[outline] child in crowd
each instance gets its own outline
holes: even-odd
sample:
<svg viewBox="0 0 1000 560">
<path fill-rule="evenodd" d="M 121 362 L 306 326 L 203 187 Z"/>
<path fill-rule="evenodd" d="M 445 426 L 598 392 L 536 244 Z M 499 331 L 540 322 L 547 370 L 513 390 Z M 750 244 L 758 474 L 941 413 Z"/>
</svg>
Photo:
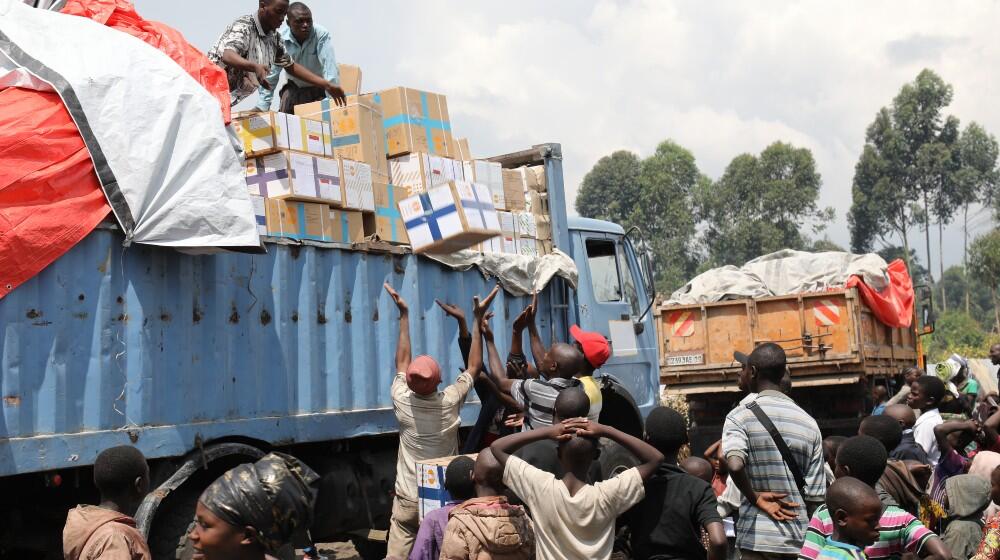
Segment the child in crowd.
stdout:
<svg viewBox="0 0 1000 560">
<path fill-rule="evenodd" d="M 934 480 L 931 495 L 933 499 L 943 504 L 946 481 L 952 477 L 967 472 L 972 460 L 967 457 L 965 450 L 975 438 L 975 434 L 981 429 L 978 423 L 972 420 L 950 421 L 942 423 L 934 427 L 934 434 L 940 454 L 940 458 L 934 469 Z"/>
<path fill-rule="evenodd" d="M 829 560 L 867 559 L 862 549 L 873 544 L 879 537 L 878 525 L 881 511 L 881 504 L 873 488 L 858 480 L 851 477 L 843 477 L 837 479 L 827 491 L 826 506 L 833 521 L 833 532 L 826 540 L 819 552 L 816 559 Z"/>
<path fill-rule="evenodd" d="M 709 546 L 707 557 L 712 560 L 723 560 L 727 557 L 728 545 L 723 524 L 717 510 L 717 501 L 710 484 L 712 473 L 710 464 L 704 459 L 692 456 L 683 461 L 684 469 L 678 466 L 677 453 L 688 441 L 686 421 L 676 410 L 660 406 L 651 412 L 646 422 L 646 441 L 664 455 L 664 460 L 645 484 L 645 498 L 623 516 L 622 521 L 630 528 L 632 556 L 637 560 L 660 558 L 704 560 L 707 554 L 700 537 L 703 530 L 707 533 Z"/>
<path fill-rule="evenodd" d="M 942 539 L 951 552 L 954 558 L 969 558 L 976 550 L 983 536 L 983 524 L 982 515 L 990 501 L 991 483 L 981 477 L 966 474 L 949 477 L 945 485 L 944 506 L 948 514 L 948 522 L 942 535 Z"/>
<path fill-rule="evenodd" d="M 440 391 L 441 373 L 439 364 L 429 356 L 420 356 L 411 360 L 408 305 L 402 297 L 387 282 L 384 287 L 400 311 L 399 336 L 395 359 L 396 375 L 391 387 L 391 395 L 395 414 L 399 424 L 399 449 L 396 468 L 395 494 L 389 526 L 388 543 L 388 556 L 397 559 L 408 558 L 419 527 L 419 517 L 415 465 L 417 461 L 456 455 L 458 450 L 459 411 L 482 368 L 482 350 L 481 321 L 499 290 L 499 285 L 480 303 L 478 296 L 473 303 L 473 330 L 467 370 L 459 375 L 455 383 Z"/>
<path fill-rule="evenodd" d="M 881 415 L 886 407 L 888 399 L 888 393 L 887 388 L 883 385 L 875 385 L 872 390 L 872 395 L 874 407 L 870 415 Z"/>
<path fill-rule="evenodd" d="M 981 542 L 972 560 L 1000 560 L 1000 513 L 989 518 L 985 525 Z M 1000 466 L 991 472 L 990 479 L 990 497 L 993 504 L 1000 506 Z"/>
<path fill-rule="evenodd" d="M 929 464 L 927 453 L 915 440 L 913 430 L 917 417 L 915 411 L 906 404 L 889 404 L 883 414 L 896 420 L 902 428 L 902 433 L 900 442 L 894 449 L 890 449 L 889 455 L 891 459 L 902 460 L 913 460 L 925 464 Z"/>
<path fill-rule="evenodd" d="M 414 560 L 438 560 L 440 556 L 445 529 L 449 519 L 449 513 L 459 504 L 474 497 L 475 491 L 472 474 L 474 463 L 472 459 L 463 455 L 450 460 L 445 472 L 444 486 L 452 499 L 443 506 L 426 514 L 420 525 L 409 559 Z"/>
<path fill-rule="evenodd" d="M 940 459 L 941 453 L 934 432 L 935 427 L 943 423 L 938 407 L 945 396 L 946 391 L 944 383 L 938 377 L 925 375 L 916 379 L 912 382 L 907 404 L 912 408 L 921 411 L 920 416 L 914 425 L 913 432 L 914 438 L 927 454 L 928 462 L 932 467 L 936 467 Z"/>
<path fill-rule="evenodd" d="M 66 560 L 94 560 L 98 558 L 107 558 L 141 560 L 152 560 L 152 556 L 143 536 L 137 529 L 133 516 L 149 490 L 149 470 L 144 455 L 133 446 L 118 446 L 101 451 L 94 464 L 94 483 L 100 493 L 100 506 L 80 505 L 69 511 L 63 534 L 63 547 Z"/>
<path fill-rule="evenodd" d="M 611 555 L 617 517 L 643 499 L 645 495 L 643 484 L 659 467 L 665 457 L 649 444 L 613 428 L 579 418 L 567 420 L 552 426 L 526 431 L 499 439 L 490 446 L 494 456 L 504 468 L 503 482 L 526 504 L 532 515 L 537 541 L 537 557 L 541 560 L 569 558 L 607 558 Z M 607 480 L 592 485 L 587 483 L 588 472 L 598 453 L 598 440 L 603 437 L 611 439 L 639 458 L 641 464 Z M 561 480 L 553 475 L 532 466 L 512 454 L 520 446 L 544 439 L 558 440 L 558 456 L 565 473 Z"/>
<path fill-rule="evenodd" d="M 937 560 L 945 560 L 952 557 L 941 540 L 923 525 L 916 517 L 896 506 L 889 506 L 882 509 L 878 525 L 879 538 L 875 543 L 865 548 L 865 553 L 869 559 L 898 558 L 905 553 L 913 553 L 923 557 L 932 556 Z M 836 460 L 835 473 L 838 479 L 849 476 L 859 480 L 874 490 L 885 470 L 888 455 L 883 445 L 876 439 L 862 435 L 847 439 L 840 447 Z M 827 505 L 822 505 L 816 511 L 810 521 L 805 540 L 799 556 L 799 560 L 815 560 L 829 538 L 833 535 L 835 522 Z"/>
<path fill-rule="evenodd" d="M 825 464 L 824 469 L 826 477 L 826 482 L 829 486 L 834 480 L 834 474 L 833 470 L 835 465 L 835 459 L 840 446 L 847 438 L 844 436 L 834 435 L 823 438 L 823 451 Z"/>
<path fill-rule="evenodd" d="M 440 556 L 441 560 L 531 560 L 535 558 L 535 537 L 531 522 L 523 507 L 510 504 L 504 494 L 503 475 L 504 469 L 487 447 L 477 457 L 472 475 L 476 496 L 451 510 L 450 519 L 445 530 Z"/>
</svg>

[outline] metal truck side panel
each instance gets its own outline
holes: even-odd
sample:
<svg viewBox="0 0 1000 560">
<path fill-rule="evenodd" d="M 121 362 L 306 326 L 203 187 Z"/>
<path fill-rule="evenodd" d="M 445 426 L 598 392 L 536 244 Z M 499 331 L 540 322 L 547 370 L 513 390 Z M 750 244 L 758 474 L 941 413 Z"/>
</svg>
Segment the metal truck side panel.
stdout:
<svg viewBox="0 0 1000 560">
<path fill-rule="evenodd" d="M 453 382 L 462 367 L 456 324 L 435 305 L 434 297 L 463 305 L 470 317 L 473 294 L 485 295 L 494 285 L 475 269 L 458 273 L 421 257 L 267 243 L 268 255 L 224 253 L 207 256 L 186 255 L 167 249 L 136 245 L 123 251 L 120 233 L 99 229 L 38 275 L 0 301 L 0 476 L 88 465 L 104 447 L 133 441 L 149 458 L 178 456 L 209 440 L 237 436 L 278 444 L 342 439 L 397 430 L 389 396 L 399 315 L 381 285 L 389 280 L 410 303 L 414 355 L 426 353 L 439 359 L 446 382 Z M 493 324 L 499 351 L 505 356 L 509 341 L 509 325 L 529 300 L 501 293 L 492 306 L 496 314 Z M 558 279 L 540 296 L 539 327 L 544 339 L 566 338 L 565 308 L 553 309 L 549 294 L 565 285 Z M 478 407 L 465 407 L 465 420 L 473 419 Z"/>
</svg>

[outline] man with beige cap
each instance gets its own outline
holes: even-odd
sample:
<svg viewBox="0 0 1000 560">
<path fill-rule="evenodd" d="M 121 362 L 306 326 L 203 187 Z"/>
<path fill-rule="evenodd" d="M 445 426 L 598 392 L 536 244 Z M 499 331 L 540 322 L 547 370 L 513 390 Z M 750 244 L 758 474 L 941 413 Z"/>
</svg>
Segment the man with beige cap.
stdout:
<svg viewBox="0 0 1000 560">
<path fill-rule="evenodd" d="M 419 516 L 415 464 L 419 461 L 456 455 L 458 451 L 458 430 L 460 426 L 460 409 L 482 368 L 482 337 L 480 331 L 481 321 L 499 290 L 499 285 L 480 303 L 479 298 L 474 298 L 474 316 L 471 345 L 467 368 L 453 384 L 439 392 L 438 387 L 442 378 L 439 364 L 431 356 L 421 355 L 411 360 L 408 308 L 405 300 L 386 282 L 385 289 L 394 301 L 400 313 L 399 337 L 395 360 L 396 375 L 391 387 L 394 411 L 398 421 L 400 443 L 397 461 L 395 491 L 388 538 L 388 558 L 404 559 L 408 557 L 419 527 Z"/>
</svg>

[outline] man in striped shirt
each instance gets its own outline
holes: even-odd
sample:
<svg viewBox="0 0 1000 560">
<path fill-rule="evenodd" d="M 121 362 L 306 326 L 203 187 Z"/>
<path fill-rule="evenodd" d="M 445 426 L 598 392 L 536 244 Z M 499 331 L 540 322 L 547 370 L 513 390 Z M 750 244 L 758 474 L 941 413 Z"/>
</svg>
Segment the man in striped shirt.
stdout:
<svg viewBox="0 0 1000 560">
<path fill-rule="evenodd" d="M 882 511 L 878 525 L 879 539 L 864 549 L 869 559 L 896 559 L 907 553 L 935 560 L 947 560 L 952 556 L 942 541 L 911 514 L 896 506 L 886 506 Z M 874 488 L 885 469 L 887 458 L 887 453 L 882 443 L 870 436 L 857 436 L 845 440 L 837 454 L 835 474 L 839 478 L 850 476 Z M 822 505 L 814 514 L 809 524 L 804 543 L 799 554 L 799 560 L 817 560 L 823 547 L 834 531 L 834 523 L 827 505 Z"/>
<path fill-rule="evenodd" d="M 758 394 L 754 401 L 739 405 L 726 416 L 722 445 L 732 480 L 744 495 L 736 528 L 736 545 L 744 559 L 794 559 L 800 548 L 809 519 L 808 514 L 824 501 L 826 485 L 821 434 L 815 421 L 780 390 L 781 381 L 786 372 L 786 358 L 783 348 L 770 342 L 757 347 L 749 356 L 738 352 L 733 357 L 743 365 L 739 379 L 740 389 Z M 749 406 L 755 404 L 766 414 L 786 443 L 804 479 L 804 487 L 800 490 L 774 439 Z"/>
</svg>

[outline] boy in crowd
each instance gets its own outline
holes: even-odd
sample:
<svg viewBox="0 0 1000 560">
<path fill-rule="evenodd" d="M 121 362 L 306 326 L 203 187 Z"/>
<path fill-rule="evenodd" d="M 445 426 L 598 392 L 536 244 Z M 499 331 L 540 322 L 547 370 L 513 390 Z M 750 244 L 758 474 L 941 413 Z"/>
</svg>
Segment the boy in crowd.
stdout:
<svg viewBox="0 0 1000 560">
<path fill-rule="evenodd" d="M 902 429 L 900 442 L 895 448 L 890 450 L 889 455 L 891 459 L 902 460 L 913 460 L 925 464 L 929 463 L 926 451 L 915 441 L 913 430 L 917 418 L 915 411 L 906 404 L 892 404 L 887 406 L 883 414 L 896 420 Z"/>
<path fill-rule="evenodd" d="M 578 325 L 571 325 L 570 333 L 576 347 L 585 357 L 582 369 L 577 376 L 591 401 L 590 412 L 587 418 L 594 422 L 598 422 L 603 404 L 601 390 L 599 385 L 594 376 L 602 365 L 609 359 L 611 353 L 609 341 L 600 333 L 582 330 Z"/>
<path fill-rule="evenodd" d="M 818 553 L 817 560 L 866 560 L 863 548 L 869 546 L 879 538 L 877 527 L 880 517 L 881 505 L 874 490 L 862 482 L 851 477 L 843 477 L 834 482 L 828 490 L 826 504 L 828 511 L 832 512 L 833 532 Z"/>
<path fill-rule="evenodd" d="M 663 455 L 650 445 L 613 428 L 579 418 L 567 420 L 555 425 L 510 435 L 498 440 L 491 445 L 493 455 L 504 468 L 503 483 L 525 502 L 532 514 L 537 541 L 537 557 L 541 560 L 569 558 L 609 558 L 612 552 L 616 518 L 642 500 L 645 494 L 643 484 L 656 470 L 664 459 Z M 598 453 L 599 440 L 602 436 L 611 439 L 639 458 L 641 464 L 607 480 L 592 485 L 587 483 L 587 474 Z M 559 442 L 559 459 L 565 474 L 561 480 L 530 465 L 512 454 L 518 448 L 528 443 L 550 438 Z"/>
<path fill-rule="evenodd" d="M 388 540 L 388 557 L 401 559 L 409 556 L 419 525 L 415 465 L 417 461 L 456 455 L 458 450 L 458 431 L 460 424 L 460 409 L 482 368 L 482 338 L 480 333 L 481 321 L 499 290 L 497 285 L 481 303 L 476 296 L 473 304 L 474 320 L 468 367 L 453 384 L 440 391 L 441 373 L 439 364 L 428 355 L 411 359 L 408 306 L 403 298 L 386 282 L 384 287 L 398 308 L 400 315 L 398 344 L 395 359 L 396 374 L 391 389 L 394 411 L 399 423 L 399 448 L 396 470 L 395 494 L 390 522 Z"/>
<path fill-rule="evenodd" d="M 681 469 L 686 473 L 710 484 L 712 483 L 714 474 L 713 468 L 710 462 L 703 458 L 695 456 L 691 456 L 678 462 Z"/>
<path fill-rule="evenodd" d="M 472 459 L 463 455 L 452 459 L 445 471 L 444 486 L 452 499 L 443 506 L 426 514 L 420 525 L 409 559 L 414 560 L 438 560 L 440 556 L 445 529 L 449 519 L 449 514 L 455 507 L 476 495 L 472 476 L 474 463 Z"/>
<path fill-rule="evenodd" d="M 531 522 L 523 507 L 510 504 L 504 494 L 503 468 L 487 447 L 478 454 L 472 474 L 476 497 L 456 506 L 451 512 L 443 540 L 440 559 L 445 560 L 478 560 L 482 559 L 531 560 L 535 558 L 535 537 Z"/>
<path fill-rule="evenodd" d="M 519 458 L 534 467 L 552 474 L 557 478 L 562 478 L 564 474 L 563 468 L 559 458 L 558 443 L 550 439 L 543 439 L 526 444 L 514 453 Z M 556 425 L 564 420 L 569 419 L 586 417 L 591 402 L 581 387 L 572 387 L 559 392 L 554 405 L 554 417 Z M 591 466 L 588 476 L 588 482 L 593 483 L 601 480 L 600 465 L 596 460 Z"/>
<path fill-rule="evenodd" d="M 847 438 L 844 436 L 834 435 L 823 438 L 824 470 L 828 487 L 834 481 L 834 474 L 833 470 L 835 465 L 835 459 L 840 446 Z"/>
<path fill-rule="evenodd" d="M 947 421 L 934 427 L 935 438 L 940 454 L 940 458 L 934 469 L 934 479 L 931 497 L 938 502 L 943 504 L 945 488 L 945 482 L 951 477 L 965 473 L 971 463 L 971 459 L 967 457 L 965 449 L 974 440 L 976 435 L 981 429 L 980 425 L 974 420 Z"/>
<path fill-rule="evenodd" d="M 709 544 L 707 557 L 711 560 L 724 560 L 729 549 L 722 520 L 717 511 L 717 501 L 710 484 L 712 472 L 710 464 L 702 458 L 690 458 L 685 460 L 691 471 L 678 466 L 677 453 L 688 441 L 686 421 L 676 410 L 660 406 L 650 413 L 646 422 L 646 442 L 654 447 L 664 456 L 664 460 L 645 484 L 645 498 L 623 516 L 623 521 L 630 528 L 633 559 L 644 560 L 654 558 L 662 560 L 677 559 L 704 560 L 707 555 L 700 538 L 703 529 L 707 532 Z"/>
<path fill-rule="evenodd" d="M 932 558 L 936 560 L 946 560 L 952 557 L 941 540 L 925 527 L 917 518 L 896 506 L 888 506 L 882 509 L 878 525 L 879 539 L 867 547 L 864 552 L 870 560 L 897 558 L 904 554 L 913 553 L 922 558 Z M 856 436 L 845 440 L 837 455 L 835 472 L 838 480 L 844 477 L 852 477 L 874 489 L 885 470 L 887 459 L 886 449 L 878 440 L 867 436 Z M 799 560 L 815 560 L 820 552 L 834 532 L 834 520 L 827 505 L 822 505 L 814 514 L 810 521 L 805 540 L 799 555 Z"/>
<path fill-rule="evenodd" d="M 910 407 L 922 412 L 914 425 L 913 431 L 914 439 L 927 454 L 928 463 L 935 468 L 940 459 L 941 453 L 933 429 L 944 422 L 937 407 L 945 397 L 946 389 L 944 383 L 935 376 L 925 375 L 914 380 L 911 384 L 911 388 L 907 403 Z"/>
<path fill-rule="evenodd" d="M 64 555 L 67 560 L 95 560 L 101 558 L 120 560 L 152 560 L 152 556 L 143 536 L 137 529 L 133 516 L 149 490 L 149 470 L 144 455 L 135 447 L 123 445 L 107 449 L 99 454 L 94 465 L 94 483 L 100 493 L 100 506 L 80 505 L 69 511 L 63 534 Z"/>
</svg>

